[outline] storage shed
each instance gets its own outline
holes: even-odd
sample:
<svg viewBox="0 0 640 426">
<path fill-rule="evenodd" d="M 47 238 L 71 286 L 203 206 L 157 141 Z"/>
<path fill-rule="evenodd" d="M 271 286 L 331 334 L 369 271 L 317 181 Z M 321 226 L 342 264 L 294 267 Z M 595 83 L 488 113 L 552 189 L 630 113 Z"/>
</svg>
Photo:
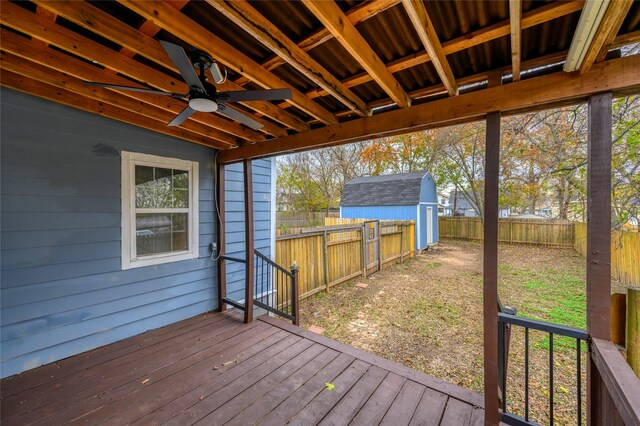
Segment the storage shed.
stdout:
<svg viewBox="0 0 640 426">
<path fill-rule="evenodd" d="M 345 218 L 361 218 L 385 220 L 413 220 L 416 224 L 416 249 L 424 249 L 438 241 L 437 204 L 438 200 L 435 181 L 429 172 L 413 172 L 400 174 L 363 177 L 352 179 L 344 185 L 340 207 L 340 217 Z"/>
</svg>

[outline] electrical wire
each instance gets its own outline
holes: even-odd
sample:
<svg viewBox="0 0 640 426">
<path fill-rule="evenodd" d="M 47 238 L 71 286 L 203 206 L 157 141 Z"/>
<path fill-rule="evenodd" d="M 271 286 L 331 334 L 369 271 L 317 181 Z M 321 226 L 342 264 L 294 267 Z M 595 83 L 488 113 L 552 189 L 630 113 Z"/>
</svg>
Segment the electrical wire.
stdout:
<svg viewBox="0 0 640 426">
<path fill-rule="evenodd" d="M 216 193 L 214 198 L 214 202 L 216 214 L 220 225 L 220 229 L 218 229 L 218 233 L 224 232 L 224 224 L 221 217 L 220 212 L 220 207 L 218 204 L 219 194 L 217 193 L 220 189 L 219 182 L 215 181 L 218 179 L 218 168 L 217 157 L 220 151 L 216 151 L 214 157 L 214 175 L 216 180 L 214 180 L 215 183 Z M 222 255 L 223 247 L 218 247 L 217 254 L 215 258 L 212 250 L 210 258 L 213 261 L 218 261 Z"/>
</svg>

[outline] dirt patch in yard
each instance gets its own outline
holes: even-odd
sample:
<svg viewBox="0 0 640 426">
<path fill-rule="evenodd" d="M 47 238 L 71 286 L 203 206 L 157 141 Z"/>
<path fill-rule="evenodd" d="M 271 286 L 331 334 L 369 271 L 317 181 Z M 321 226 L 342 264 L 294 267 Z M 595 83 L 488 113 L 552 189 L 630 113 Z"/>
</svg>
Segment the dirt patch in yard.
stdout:
<svg viewBox="0 0 640 426">
<path fill-rule="evenodd" d="M 360 279 L 332 288 L 329 294 L 321 293 L 301 303 L 302 327 L 314 325 L 324 328 L 324 335 L 478 392 L 483 393 L 482 276 L 482 246 L 476 242 L 446 241 L 434 250 L 376 273 L 366 280 Z M 580 328 L 586 326 L 585 267 L 584 260 L 572 250 L 506 245 L 499 248 L 499 291 L 503 304 L 516 307 L 520 315 Z M 575 424 L 576 378 L 575 358 L 576 354 L 575 339 L 554 338 L 554 417 L 557 424 Z M 545 424 L 549 418 L 549 382 L 548 337 L 541 333 L 531 332 L 530 337 L 530 411 L 533 420 Z M 516 328 L 513 333 L 509 359 L 508 398 L 511 412 L 524 414 L 524 333 Z M 357 288 L 355 283 L 366 283 L 368 288 Z M 584 377 L 585 355 L 583 346 L 582 363 Z M 622 287 L 617 282 L 613 288 Z"/>
</svg>

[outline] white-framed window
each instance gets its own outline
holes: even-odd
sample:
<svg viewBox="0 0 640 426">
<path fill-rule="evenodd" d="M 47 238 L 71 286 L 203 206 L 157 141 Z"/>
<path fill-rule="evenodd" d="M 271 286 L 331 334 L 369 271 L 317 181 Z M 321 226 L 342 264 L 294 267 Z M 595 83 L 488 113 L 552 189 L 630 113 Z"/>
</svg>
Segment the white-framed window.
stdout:
<svg viewBox="0 0 640 426">
<path fill-rule="evenodd" d="M 198 257 L 198 162 L 123 151 L 122 160 L 122 269 L 127 269 L 194 258 Z"/>
</svg>

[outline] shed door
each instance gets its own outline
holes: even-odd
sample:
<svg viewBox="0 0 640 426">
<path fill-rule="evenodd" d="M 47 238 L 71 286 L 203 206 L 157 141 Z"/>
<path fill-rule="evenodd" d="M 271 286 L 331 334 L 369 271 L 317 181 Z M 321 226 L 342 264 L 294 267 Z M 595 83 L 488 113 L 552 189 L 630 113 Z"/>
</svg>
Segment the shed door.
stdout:
<svg viewBox="0 0 640 426">
<path fill-rule="evenodd" d="M 431 207 L 427 207 L 427 219 L 426 223 L 427 235 L 427 243 L 429 244 L 433 244 L 433 208 Z"/>
</svg>

